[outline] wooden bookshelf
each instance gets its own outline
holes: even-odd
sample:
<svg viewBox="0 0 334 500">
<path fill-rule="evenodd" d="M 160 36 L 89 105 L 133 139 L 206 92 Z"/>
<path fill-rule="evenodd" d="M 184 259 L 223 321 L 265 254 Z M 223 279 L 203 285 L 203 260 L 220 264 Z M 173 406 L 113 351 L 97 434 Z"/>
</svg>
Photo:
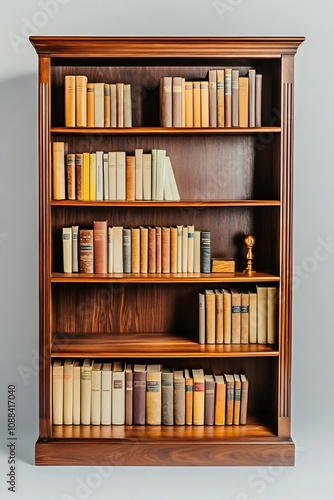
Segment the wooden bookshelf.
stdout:
<svg viewBox="0 0 334 500">
<path fill-rule="evenodd" d="M 55 37 L 33 36 L 31 40 L 39 59 L 39 271 L 40 296 L 39 347 L 42 364 L 39 380 L 39 435 L 36 445 L 35 461 L 37 465 L 256 466 L 294 465 L 294 445 L 291 435 L 292 259 L 294 57 L 303 37 Z M 51 388 L 52 361 L 57 358 L 92 358 L 144 363 L 156 362 L 179 369 L 202 367 L 208 373 L 247 373 L 249 384 L 248 424 L 237 426 L 136 426 L 52 425 Z M 211 231 L 212 256 L 233 257 L 236 264 L 236 273 L 120 274 L 63 274 L 61 230 L 67 226 L 92 227 L 93 220 L 108 220 L 108 224 L 127 227 L 193 224 L 199 229 Z M 137 147 L 145 150 L 164 149 L 170 153 L 181 201 L 58 201 L 52 199 L 52 144 L 55 140 L 66 142 L 70 152 L 121 151 L 132 154 Z M 189 80 L 207 79 L 208 69 L 237 67 L 243 75 L 253 68 L 263 76 L 261 127 L 225 128 L 168 128 L 159 126 L 159 81 L 162 76 L 182 76 Z M 198 293 L 206 288 L 236 288 L 253 289 L 258 284 L 277 286 L 278 291 L 277 320 L 278 335 L 276 344 L 198 344 Z M 86 75 L 91 82 L 127 81 L 137 89 L 132 117 L 133 126 L 125 128 L 65 127 L 64 100 L 64 79 L 66 75 Z M 256 236 L 254 267 L 257 273 L 250 275 L 243 272 L 246 266 L 246 249 L 243 240 L 249 233 Z"/>
</svg>

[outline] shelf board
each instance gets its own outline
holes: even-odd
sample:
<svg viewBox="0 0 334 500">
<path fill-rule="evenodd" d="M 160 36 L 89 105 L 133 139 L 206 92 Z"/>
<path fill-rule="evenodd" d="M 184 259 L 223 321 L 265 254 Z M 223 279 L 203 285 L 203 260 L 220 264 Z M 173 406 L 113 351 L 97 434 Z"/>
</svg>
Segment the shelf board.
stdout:
<svg viewBox="0 0 334 500">
<path fill-rule="evenodd" d="M 107 333 L 81 334 L 70 333 L 56 334 L 53 341 L 51 358 L 66 357 L 81 358 L 88 357 L 141 358 L 183 358 L 226 357 L 279 357 L 279 352 L 274 345 L 260 344 L 200 344 L 193 339 L 171 334 L 155 333 Z"/>
<path fill-rule="evenodd" d="M 121 135 L 119 136 L 128 135 L 142 135 L 146 136 L 151 135 L 206 135 L 245 135 L 263 133 L 273 134 L 274 133 L 281 133 L 281 127 L 263 126 L 265 127 L 244 128 L 240 127 L 228 128 L 209 127 L 204 128 L 166 127 L 142 127 L 112 128 L 76 127 L 51 127 L 51 133 L 65 135 Z"/>
<path fill-rule="evenodd" d="M 105 200 L 101 201 L 63 200 L 51 200 L 51 206 L 86 207 L 100 207 L 102 206 L 107 207 L 111 206 L 118 207 L 188 207 L 253 207 L 280 206 L 280 200 L 246 200 L 191 200 L 169 201 L 127 201 Z"/>
<path fill-rule="evenodd" d="M 211 283 L 246 283 L 250 282 L 254 283 L 261 282 L 279 282 L 280 278 L 276 275 L 262 272 L 257 272 L 251 275 L 242 272 L 228 273 L 190 273 L 160 274 L 156 273 L 148 274 L 144 274 L 140 273 L 136 274 L 129 273 L 111 274 L 95 274 L 73 273 L 61 273 L 55 272 L 51 274 L 50 281 L 53 283 L 113 283 L 119 282 L 124 283 Z"/>
<path fill-rule="evenodd" d="M 251 415 L 248 419 L 247 425 L 237 426 L 75 426 L 52 426 L 52 438 L 38 440 L 36 444 L 36 465 L 96 465 L 157 466 L 161 465 L 206 466 L 240 465 L 249 466 L 271 465 L 290 466 L 294 464 L 294 445 L 291 439 L 278 437 L 260 417 Z"/>
</svg>

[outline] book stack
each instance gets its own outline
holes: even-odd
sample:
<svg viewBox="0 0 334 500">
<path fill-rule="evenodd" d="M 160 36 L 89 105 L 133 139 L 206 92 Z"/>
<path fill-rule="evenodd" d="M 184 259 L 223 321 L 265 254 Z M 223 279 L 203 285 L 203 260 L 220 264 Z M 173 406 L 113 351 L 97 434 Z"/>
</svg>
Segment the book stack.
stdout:
<svg viewBox="0 0 334 500">
<path fill-rule="evenodd" d="M 65 127 L 132 127 L 132 119 L 131 85 L 127 83 L 103 83 L 105 82 L 94 83 L 88 82 L 88 78 L 83 75 L 66 75 L 64 83 L 65 103 Z"/>
<path fill-rule="evenodd" d="M 210 273 L 211 259 L 211 243 L 210 232 L 195 230 L 194 225 L 181 225 L 169 227 L 151 226 L 143 226 L 128 228 L 121 226 L 108 226 L 108 221 L 93 221 L 93 229 L 79 229 L 79 226 L 63 227 L 62 232 L 63 256 L 63 273 L 79 272 L 84 273 L 164 273 Z"/>
<path fill-rule="evenodd" d="M 134 364 L 117 361 L 109 361 L 102 362 L 91 359 L 78 360 L 72 359 L 55 359 L 52 368 L 52 420 L 54 425 L 245 425 L 247 421 L 248 393 L 248 380 L 245 374 L 205 374 L 202 368 L 187 370 L 172 369 L 159 364 Z"/>
<path fill-rule="evenodd" d="M 277 344 L 277 314 L 278 292 L 276 286 L 263 286 L 257 285 L 255 291 L 233 289 L 211 290 L 207 289 L 203 293 L 199 293 L 199 343 L 204 344 Z"/>
<path fill-rule="evenodd" d="M 132 201 L 136 200 L 145 201 L 179 201 L 180 197 L 170 157 L 166 155 L 166 150 L 154 149 L 146 153 L 141 149 L 136 149 L 133 155 L 128 155 L 123 151 L 102 152 L 104 151 L 76 153 L 67 153 L 67 143 L 61 142 L 53 142 L 53 200 L 104 201 Z"/>
<path fill-rule="evenodd" d="M 262 75 L 256 73 L 255 68 L 241 73 L 241 69 L 231 68 L 209 69 L 207 80 L 193 81 L 187 81 L 181 76 L 165 76 L 160 79 L 160 124 L 164 127 L 261 127 L 262 103 Z"/>
</svg>

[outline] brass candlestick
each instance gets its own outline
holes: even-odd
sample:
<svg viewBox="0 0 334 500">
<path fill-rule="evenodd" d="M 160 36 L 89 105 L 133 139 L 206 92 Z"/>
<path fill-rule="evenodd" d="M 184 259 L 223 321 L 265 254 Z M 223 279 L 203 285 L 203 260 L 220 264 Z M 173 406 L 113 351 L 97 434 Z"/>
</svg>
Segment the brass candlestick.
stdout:
<svg viewBox="0 0 334 500">
<path fill-rule="evenodd" d="M 244 239 L 244 242 L 247 247 L 247 252 L 246 256 L 247 262 L 247 266 L 244 272 L 250 275 L 256 273 L 256 272 L 253 268 L 253 261 L 254 257 L 253 252 L 253 248 L 256 242 L 256 240 L 254 236 L 250 235 Z"/>
</svg>

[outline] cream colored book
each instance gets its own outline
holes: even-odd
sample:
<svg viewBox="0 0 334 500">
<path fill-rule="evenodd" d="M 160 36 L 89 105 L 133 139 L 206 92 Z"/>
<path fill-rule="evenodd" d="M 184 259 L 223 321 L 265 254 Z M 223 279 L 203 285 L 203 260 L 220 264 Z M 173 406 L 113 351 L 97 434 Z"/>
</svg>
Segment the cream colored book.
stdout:
<svg viewBox="0 0 334 500">
<path fill-rule="evenodd" d="M 105 83 L 104 86 L 104 127 L 110 127 L 110 85 Z"/>
<path fill-rule="evenodd" d="M 157 180 L 156 195 L 156 199 L 160 201 L 164 199 L 164 188 L 165 166 L 165 162 L 166 150 L 157 150 Z"/>
<path fill-rule="evenodd" d="M 189 273 L 193 273 L 194 271 L 194 225 L 188 225 L 188 229 L 187 250 L 188 253 L 187 258 L 187 272 Z"/>
<path fill-rule="evenodd" d="M 72 227 L 63 227 L 62 230 L 63 253 L 63 272 L 66 273 L 72 273 Z"/>
<path fill-rule="evenodd" d="M 152 198 L 151 190 L 152 184 L 152 154 L 150 153 L 143 153 L 142 160 L 142 170 L 143 176 L 142 174 L 143 190 L 143 200 L 148 200 L 149 202 Z"/>
<path fill-rule="evenodd" d="M 112 425 L 125 425 L 125 375 L 124 366 L 122 362 L 116 361 L 113 363 L 112 372 L 113 379 L 112 388 Z"/>
<path fill-rule="evenodd" d="M 112 227 L 108 227 L 108 273 L 113 273 L 114 266 L 113 265 L 113 229 Z"/>
<path fill-rule="evenodd" d="M 64 84 L 65 96 L 65 127 L 76 127 L 76 79 L 75 75 L 66 75 Z"/>
<path fill-rule="evenodd" d="M 79 270 L 79 263 L 78 258 L 79 260 L 78 243 L 78 238 L 79 226 L 75 225 L 77 226 L 72 226 L 72 272 L 78 272 Z"/>
<path fill-rule="evenodd" d="M 102 363 L 94 363 L 92 368 L 91 387 L 92 392 L 91 399 L 91 425 L 101 425 L 101 373 Z"/>
<path fill-rule="evenodd" d="M 121 83 L 116 83 L 116 126 L 121 128 L 124 127 L 124 83 L 120 82 Z"/>
<path fill-rule="evenodd" d="M 87 127 L 87 86 L 88 80 L 87 76 L 81 75 L 77 75 L 76 78 L 76 127 Z"/>
<path fill-rule="evenodd" d="M 185 126 L 188 127 L 193 127 L 193 82 L 191 81 L 186 81 L 185 84 Z"/>
<path fill-rule="evenodd" d="M 123 226 L 114 226 L 113 229 L 113 272 L 116 273 L 123 273 Z"/>
<path fill-rule="evenodd" d="M 54 360 L 52 368 L 52 405 L 53 425 L 63 425 L 63 360 Z"/>
<path fill-rule="evenodd" d="M 81 364 L 79 360 L 75 360 L 73 364 L 73 415 L 72 419 L 73 425 L 80 425 L 80 403 L 81 395 L 80 397 L 81 389 Z"/>
<path fill-rule="evenodd" d="M 224 344 L 231 344 L 231 294 L 229 290 L 223 290 L 223 313 L 224 335 Z"/>
<path fill-rule="evenodd" d="M 250 291 L 249 294 L 249 342 L 253 344 L 258 342 L 257 341 L 257 293 L 253 291 Z"/>
<path fill-rule="evenodd" d="M 194 81 L 193 84 L 193 126 L 196 127 L 201 127 L 201 95 L 200 82 L 198 81 Z"/>
<path fill-rule="evenodd" d="M 206 344 L 215 344 L 216 327 L 216 323 L 215 325 L 216 320 L 215 301 L 215 294 L 213 290 L 205 290 L 205 318 Z"/>
<path fill-rule="evenodd" d="M 117 192 L 117 183 L 116 162 L 116 152 L 108 152 L 108 176 L 109 188 L 108 190 L 109 200 L 116 200 Z"/>
<path fill-rule="evenodd" d="M 101 380 L 101 425 L 111 425 L 111 404 L 112 398 L 111 394 L 112 386 L 112 363 L 106 362 L 108 363 L 103 363 L 102 367 Z"/>
<path fill-rule="evenodd" d="M 104 127 L 104 83 L 95 83 L 94 88 L 94 126 L 97 127 Z"/>
<path fill-rule="evenodd" d="M 147 365 L 146 393 L 146 425 L 161 425 L 162 419 L 162 410 L 161 387 L 162 369 L 160 364 Z"/>
<path fill-rule="evenodd" d="M 267 344 L 275 344 L 277 339 L 276 340 L 277 334 L 277 305 L 278 307 L 277 300 L 277 288 L 271 286 L 267 288 Z"/>
<path fill-rule="evenodd" d="M 89 359 L 85 359 L 81 367 L 81 403 L 80 408 L 81 406 L 81 425 L 91 425 L 91 390 L 92 370 L 93 360 Z"/>
<path fill-rule="evenodd" d="M 143 149 L 138 148 L 136 149 L 135 150 L 135 196 L 136 200 L 142 200 L 143 198 Z"/>
<path fill-rule="evenodd" d="M 215 319 L 216 317 L 215 326 L 215 343 L 218 344 L 223 344 L 224 337 L 223 308 L 223 293 L 219 290 L 215 290 Z"/>
<path fill-rule="evenodd" d="M 203 293 L 199 293 L 199 344 L 205 344 L 205 333 L 206 329 L 205 310 L 206 306 L 205 299 L 205 294 Z"/>
<path fill-rule="evenodd" d="M 132 114 L 131 93 L 131 84 L 124 84 L 123 91 L 124 103 L 123 101 L 124 108 L 123 113 L 124 111 L 124 127 L 131 127 L 132 125 Z"/>
<path fill-rule="evenodd" d="M 201 127 L 208 127 L 209 125 L 209 94 L 208 81 L 201 81 L 200 84 L 200 90 L 201 112 Z"/>
<path fill-rule="evenodd" d="M 116 93 L 116 84 L 110 84 L 110 126 L 112 127 L 116 127 L 117 125 L 117 112 Z"/>
<path fill-rule="evenodd" d="M 52 194 L 54 200 L 63 200 L 66 198 L 65 183 L 65 142 L 53 142 L 52 146 L 53 150 L 52 175 Z"/>
<path fill-rule="evenodd" d="M 126 156 L 125 152 L 121 151 L 117 151 L 116 154 L 116 200 L 126 200 Z"/>
<path fill-rule="evenodd" d="M 182 231 L 182 271 L 183 273 L 187 273 L 188 267 L 188 226 L 183 226 Z"/>
<path fill-rule="evenodd" d="M 96 154 L 96 200 L 98 201 L 102 201 L 104 197 L 104 192 L 103 177 L 104 179 L 103 170 L 103 151 L 97 151 Z"/>
<path fill-rule="evenodd" d="M 63 401 L 64 418 L 63 423 L 66 425 L 72 425 L 73 421 L 73 359 L 66 359 L 64 363 L 63 374 L 64 380 L 63 387 L 63 391 L 64 403 Z"/>
<path fill-rule="evenodd" d="M 266 344 L 267 340 L 267 287 L 258 285 L 256 286 L 257 294 L 257 340 L 259 344 Z"/>
<path fill-rule="evenodd" d="M 177 272 L 180 273 L 182 272 L 182 260 L 183 252 L 182 248 L 183 238 L 183 226 L 181 225 L 177 225 Z"/>
</svg>

